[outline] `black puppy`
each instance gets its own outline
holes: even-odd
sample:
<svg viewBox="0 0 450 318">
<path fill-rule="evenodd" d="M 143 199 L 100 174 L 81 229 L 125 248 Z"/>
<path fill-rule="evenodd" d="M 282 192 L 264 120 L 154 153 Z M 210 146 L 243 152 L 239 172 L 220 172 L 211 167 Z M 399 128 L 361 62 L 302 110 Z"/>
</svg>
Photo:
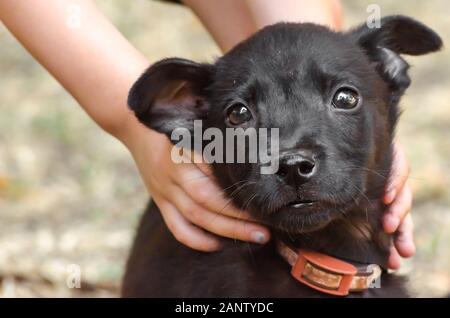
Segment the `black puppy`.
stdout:
<svg viewBox="0 0 450 318">
<path fill-rule="evenodd" d="M 360 268 L 363 264 L 375 264 L 385 270 L 392 238 L 384 232 L 381 225 L 381 217 L 386 208 L 380 201 L 391 168 L 393 132 L 399 115 L 398 101 L 410 83 L 407 63 L 399 54 L 420 55 L 439 50 L 442 44 L 438 35 L 423 24 L 405 16 L 391 16 L 381 19 L 381 28 L 370 28 L 364 25 L 345 33 L 334 32 L 321 25 L 282 23 L 267 27 L 237 46 L 212 65 L 175 58 L 162 60 L 149 68 L 135 84 L 130 92 L 129 105 L 141 122 L 150 128 L 170 136 L 174 128 L 183 127 L 193 131 L 193 120 L 203 120 L 203 128 L 216 127 L 223 131 L 228 127 L 279 128 L 279 171 L 275 174 L 260 174 L 260 163 L 213 163 L 212 169 L 220 185 L 238 207 L 244 207 L 262 222 L 272 226 L 274 241 L 265 246 L 226 241 L 224 250 L 214 253 L 203 253 L 192 250 L 178 243 L 167 229 L 155 204 L 151 202 L 142 219 L 128 263 L 123 285 L 123 296 L 204 297 L 297 297 L 326 295 L 302 284 L 291 275 L 289 265 L 280 254 L 291 260 L 298 248 L 332 256 Z M 322 289 L 340 289 L 344 277 L 312 261 L 301 274 L 306 282 Z M 384 272 L 377 287 L 349 295 L 369 297 L 407 296 L 401 279 Z"/>
</svg>

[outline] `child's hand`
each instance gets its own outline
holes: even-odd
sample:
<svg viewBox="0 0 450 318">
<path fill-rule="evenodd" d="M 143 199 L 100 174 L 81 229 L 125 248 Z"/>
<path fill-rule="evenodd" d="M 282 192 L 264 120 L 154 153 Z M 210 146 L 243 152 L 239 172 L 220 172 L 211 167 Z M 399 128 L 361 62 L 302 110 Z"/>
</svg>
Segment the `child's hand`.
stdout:
<svg viewBox="0 0 450 318">
<path fill-rule="evenodd" d="M 413 239 L 413 223 L 411 215 L 409 213 L 412 206 L 412 192 L 407 180 L 409 172 L 409 165 L 402 147 L 397 142 L 394 146 L 394 160 L 389 182 L 383 199 L 384 203 L 390 205 L 384 217 L 383 222 L 384 228 L 387 233 L 395 233 L 394 247 L 392 248 L 388 266 L 393 269 L 397 269 L 400 265 L 400 256 L 405 257 L 410 257 L 415 254 L 415 247 Z"/>
<path fill-rule="evenodd" d="M 133 155 L 142 177 L 153 199 L 159 208 L 164 219 L 169 229 L 178 241 L 194 249 L 205 251 L 213 251 L 220 248 L 220 241 L 217 236 L 259 243 L 264 243 L 269 240 L 270 232 L 264 227 L 251 221 L 249 215 L 233 207 L 230 201 L 224 198 L 222 192 L 215 184 L 210 177 L 208 168 L 206 164 L 197 165 L 192 163 L 175 164 L 171 159 L 171 153 L 172 145 L 166 136 L 154 132 L 139 124 L 135 123 L 132 129 L 136 133 L 131 133 L 125 142 Z"/>
</svg>

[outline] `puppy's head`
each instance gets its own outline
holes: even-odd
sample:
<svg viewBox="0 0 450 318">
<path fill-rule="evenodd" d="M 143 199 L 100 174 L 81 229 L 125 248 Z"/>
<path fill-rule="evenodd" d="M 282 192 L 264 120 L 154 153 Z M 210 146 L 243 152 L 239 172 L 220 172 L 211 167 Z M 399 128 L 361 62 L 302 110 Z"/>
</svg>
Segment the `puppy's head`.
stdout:
<svg viewBox="0 0 450 318">
<path fill-rule="evenodd" d="M 151 66 L 133 86 L 130 93 L 129 105 L 143 124 L 170 137 L 174 130 L 181 127 L 193 132 L 195 120 L 203 120 L 203 130 L 214 126 L 225 134 L 225 128 L 279 128 L 279 168 L 276 174 L 261 174 L 260 163 L 214 163 L 213 168 L 219 182 L 233 199 L 235 204 L 248 210 L 261 220 L 281 229 L 293 232 L 308 232 L 322 227 L 368 200 L 377 199 L 381 196 L 390 167 L 392 136 L 399 112 L 397 106 L 399 99 L 409 85 L 408 66 L 401 54 L 420 55 L 438 50 L 442 44 L 438 35 L 423 24 L 404 16 L 393 16 L 382 19 L 380 28 L 369 28 L 365 25 L 345 33 L 335 33 L 324 27 L 311 24 L 278 24 L 267 27 L 240 44 L 213 64 L 201 64 L 178 58 L 165 59 Z M 236 151 L 248 152 L 248 145 Z"/>
</svg>

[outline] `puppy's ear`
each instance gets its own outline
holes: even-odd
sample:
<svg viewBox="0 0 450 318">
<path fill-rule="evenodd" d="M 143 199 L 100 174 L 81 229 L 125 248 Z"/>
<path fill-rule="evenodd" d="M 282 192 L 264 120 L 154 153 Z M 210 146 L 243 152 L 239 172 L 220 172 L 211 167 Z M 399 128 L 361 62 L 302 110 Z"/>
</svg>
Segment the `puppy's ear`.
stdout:
<svg viewBox="0 0 450 318">
<path fill-rule="evenodd" d="M 366 23 L 348 33 L 353 39 L 357 43 L 365 50 L 371 60 L 377 63 L 377 67 L 383 78 L 390 84 L 392 89 L 396 90 L 402 93 L 410 85 L 410 79 L 407 73 L 409 66 L 405 60 L 399 54 L 418 55 L 422 55 L 439 50 L 442 46 L 442 40 L 435 32 L 423 24 L 411 18 L 398 15 L 400 16 L 389 16 L 381 19 L 380 27 L 369 28 Z"/>
<path fill-rule="evenodd" d="M 141 122 L 150 128 L 165 134 L 170 137 L 173 130 L 177 128 L 186 128 L 193 132 L 193 121 L 197 119 L 203 119 L 206 117 L 209 107 L 206 100 L 206 89 L 211 82 L 213 66 L 206 64 L 199 64 L 188 60 L 176 58 L 171 58 L 160 61 L 148 68 L 132 87 L 128 97 L 128 105 L 132 109 L 139 120 Z"/>
</svg>

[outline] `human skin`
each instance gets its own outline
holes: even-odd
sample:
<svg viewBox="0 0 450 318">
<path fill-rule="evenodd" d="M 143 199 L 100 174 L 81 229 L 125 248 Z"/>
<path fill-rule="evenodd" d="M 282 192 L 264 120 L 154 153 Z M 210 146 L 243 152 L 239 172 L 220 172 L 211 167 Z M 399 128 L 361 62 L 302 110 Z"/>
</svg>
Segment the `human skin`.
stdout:
<svg viewBox="0 0 450 318">
<path fill-rule="evenodd" d="M 264 244 L 271 238 L 268 229 L 250 219 L 248 214 L 231 206 L 210 176 L 209 167 L 204 164 L 174 164 L 170 158 L 170 151 L 172 146 L 165 136 L 150 130 L 141 125 L 127 107 L 127 96 L 130 87 L 151 62 L 132 46 L 102 14 L 91 0 L 46 0 L 34 1 L 31 7 L 29 0 L 1 0 L 0 5 L 0 19 L 29 52 L 46 68 L 77 101 L 90 117 L 103 129 L 122 142 L 130 151 L 148 191 L 158 206 L 169 229 L 178 240 L 189 247 L 204 251 L 214 251 L 220 248 L 219 236 Z M 309 1 L 297 0 L 284 0 L 282 7 L 278 1 L 264 0 L 185 0 L 186 4 L 195 12 L 224 52 L 262 27 L 280 21 L 315 22 L 339 29 L 342 23 L 339 3 L 334 0 Z M 412 220 L 410 214 L 412 193 L 407 181 L 408 163 L 401 147 L 396 143 L 394 166 L 384 200 L 385 204 L 391 204 L 385 215 L 384 224 L 386 232 L 397 233 L 390 260 L 390 268 L 397 268 L 400 264 L 400 256 L 408 257 L 414 254 L 415 248 L 412 236 Z M 73 4 L 79 7 L 80 17 L 79 25 L 68 24 Z"/>
</svg>

